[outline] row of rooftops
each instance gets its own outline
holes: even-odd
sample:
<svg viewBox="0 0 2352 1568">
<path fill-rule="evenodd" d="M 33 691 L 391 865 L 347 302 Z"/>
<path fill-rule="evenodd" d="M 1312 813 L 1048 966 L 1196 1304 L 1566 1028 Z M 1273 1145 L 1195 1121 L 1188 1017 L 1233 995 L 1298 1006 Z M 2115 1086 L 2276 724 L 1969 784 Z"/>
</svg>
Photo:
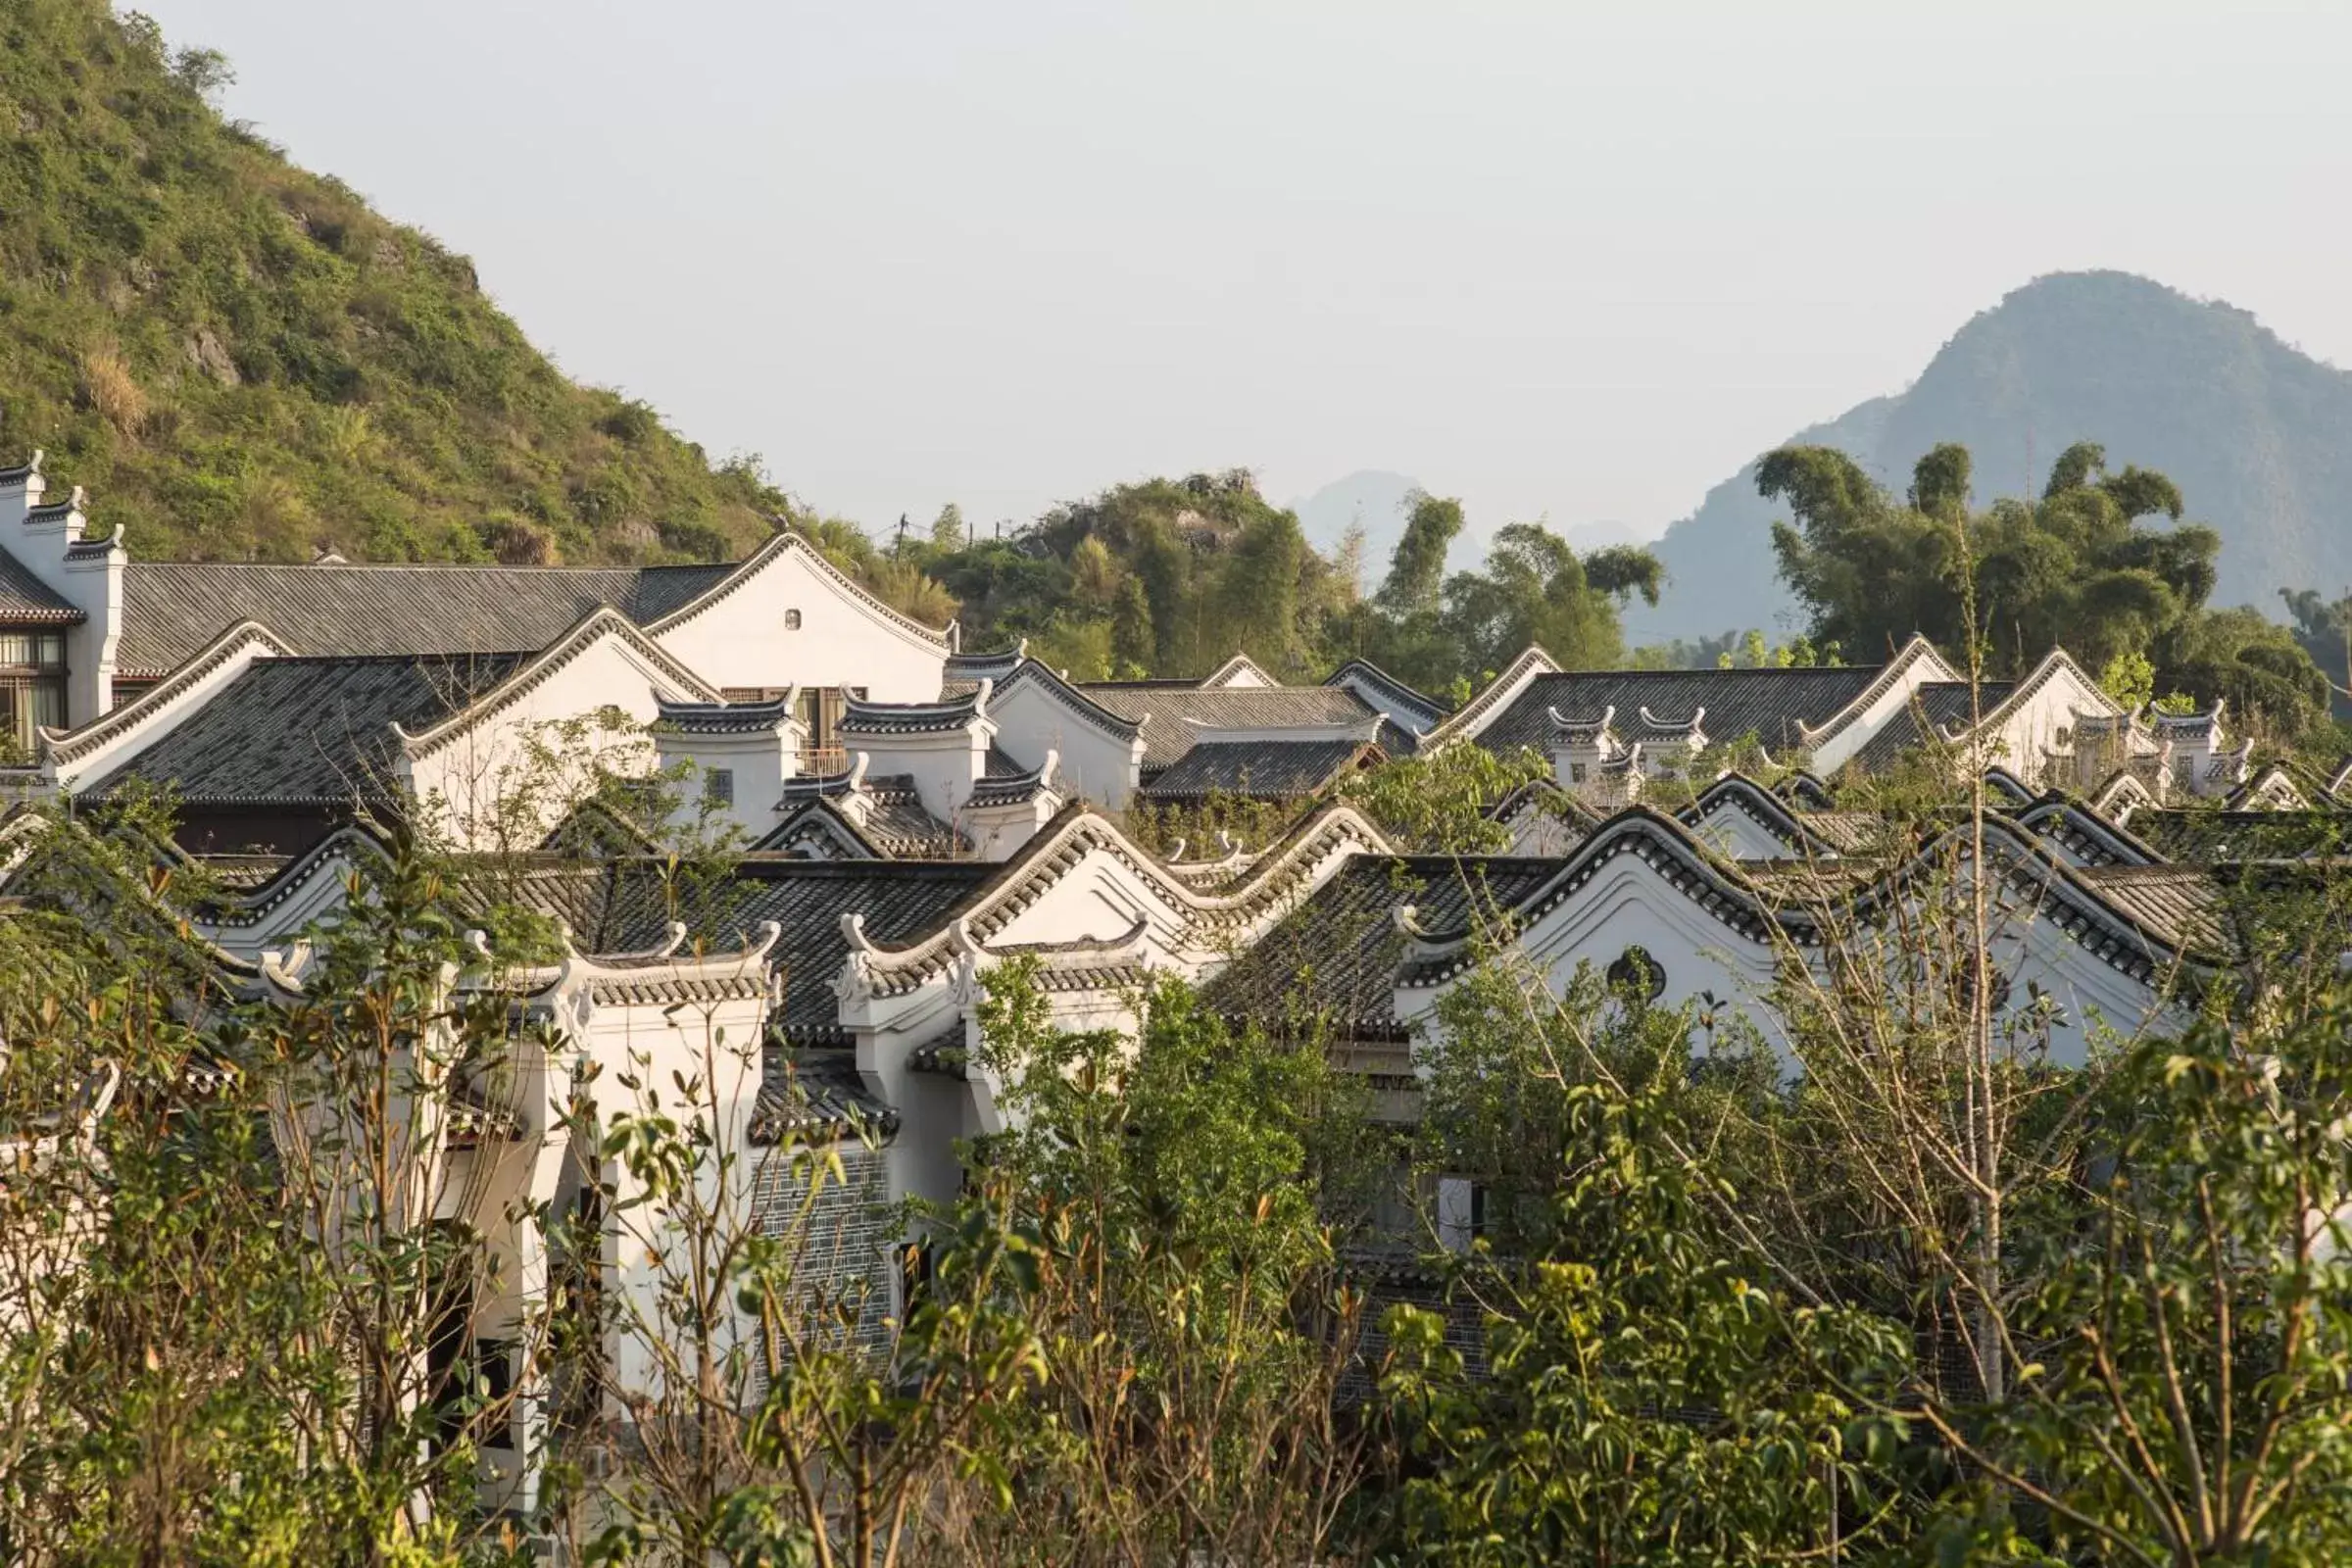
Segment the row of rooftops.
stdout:
<svg viewBox="0 0 2352 1568">
<path fill-rule="evenodd" d="M 991 930 L 989 911 L 1022 907 L 1042 897 L 1091 850 L 1114 854 L 1164 888 L 1168 902 L 1219 929 L 1252 902 L 1283 916 L 1207 979 L 1212 1003 L 1265 1022 L 1298 1012 L 1339 1019 L 1375 1041 L 1396 1025 L 1392 997 L 1400 983 L 1432 983 L 1458 969 L 1479 931 L 1529 919 L 1578 891 L 1610 856 L 1632 853 L 1665 868 L 1707 917 L 1747 936 L 1778 929 L 1797 941 L 1837 912 L 1869 911 L 1919 872 L 1921 841 L 1845 842 L 1842 855 L 1813 851 L 1846 829 L 1801 774 L 1769 789 L 1731 774 L 1674 813 L 1641 806 L 1584 821 L 1581 840 L 1564 854 L 1538 856 L 1396 856 L 1346 807 L 1310 810 L 1271 850 L 1206 889 L 1147 855 L 1106 818 L 1076 803 L 1002 865 L 951 858 L 810 860 L 776 854 L 747 854 L 719 878 L 682 889 L 658 855 L 547 856 L 518 878 L 502 864 L 499 885 L 564 921 L 582 953 L 627 954 L 656 948 L 677 920 L 716 952 L 745 944 L 773 922 L 772 965 L 781 977 L 777 1037 L 796 1047 L 843 1043 L 835 981 L 853 951 L 910 956 L 937 950 L 925 973 L 953 955 L 942 943 L 960 922 Z M 2332 798 L 2302 811 L 2142 810 L 2128 828 L 2063 792 L 2033 793 L 2010 776 L 1988 780 L 1990 853 L 2011 876 L 2031 880 L 2036 902 L 2084 931 L 2107 958 L 2154 971 L 2169 962 L 2230 962 L 2230 898 L 2250 876 L 2293 877 L 2296 865 L 2334 866 L 2352 857 L 2352 805 Z M 198 925 L 226 926 L 235 907 L 284 904 L 295 881 L 339 875 L 365 835 L 352 829 L 341 845 L 282 862 L 242 862 Z M 1728 807 L 1774 817 L 1788 849 L 1783 858 L 1733 860 L 1707 836 L 1709 816 Z M 1351 859 L 1301 899 L 1289 898 L 1309 842 L 1342 843 Z"/>
<path fill-rule="evenodd" d="M 1876 770 L 1979 719 L 1990 724 L 2073 665 L 2059 653 L 2025 680 L 1967 685 L 1919 639 L 1877 667 L 1565 671 L 1532 648 L 1458 712 L 1364 661 L 1353 661 L 1317 685 L 1285 685 L 1243 655 L 1199 679 L 1073 682 L 1015 649 L 960 653 L 951 632 L 917 628 L 937 652 L 937 695 L 921 702 L 843 702 L 835 743 L 844 760 L 819 798 L 865 797 L 891 820 L 879 838 L 924 849 L 956 841 L 935 798 L 916 819 L 902 772 L 859 768 L 857 744 L 952 733 L 1022 688 L 1045 689 L 1068 720 L 1138 749 L 1131 782 L 1080 776 L 1073 786 L 1119 805 L 1129 782 L 1143 803 L 1185 804 L 1221 794 L 1289 802 L 1320 797 L 1355 768 L 1451 743 L 1555 753 L 1597 742 L 1603 774 L 1639 770 L 1644 753 L 1688 763 L 1703 746 L 1751 740 L 1772 760 L 1803 761 L 1825 746 L 1843 746 L 1833 765 Z M 300 808 L 381 799 L 404 738 L 460 723 L 553 648 L 601 618 L 647 637 L 737 590 L 772 553 L 802 551 L 880 622 L 912 624 L 846 580 L 806 543 L 786 533 L 747 563 L 651 567 L 555 567 L 133 563 L 109 541 L 122 574 L 117 675 L 133 683 L 182 678 L 241 628 L 258 628 L 272 657 L 258 660 L 146 746 L 110 748 L 119 763 L 75 787 L 105 795 L 134 780 L 175 788 L 184 801 Z M 2221 754 L 2219 710 L 2188 716 L 2078 712 L 2072 752 L 2019 760 L 2032 772 L 2087 756 L 2102 733 L 2126 738 L 2131 762 L 2163 793 L 2172 746 L 2196 757 L 2193 793 L 2223 795 L 2243 779 L 2244 754 Z M 794 720 L 795 698 L 785 694 L 740 703 L 660 701 L 659 726 L 688 739 L 783 732 Z M 79 547 L 81 497 L 40 506 L 38 463 L 0 473 L 0 493 L 23 496 L 27 530 L 58 520 Z M 0 543 L 0 601 L 16 589 L 27 616 L 83 613 Z M 1006 735 L 993 744 L 985 780 L 1044 774 L 1044 740 Z M 135 706 L 53 737 L 61 754 L 139 723 Z M 1016 791 L 974 777 L 990 804 Z M 681 669 L 680 690 L 702 684 Z M 776 809 L 800 809 L 795 791 Z"/>
<path fill-rule="evenodd" d="M 1009 655 L 955 656 L 946 661 L 948 696 L 933 704 L 846 703 L 839 726 L 845 752 L 859 739 L 949 732 L 984 713 L 1000 679 L 1049 682 L 1143 738 L 1142 798 L 1152 802 L 1193 802 L 1219 793 L 1282 801 L 1319 796 L 1349 770 L 1415 748 L 1423 739 L 1358 696 L 1357 683 L 1395 694 L 1409 691 L 1360 661 L 1316 687 L 1068 683 L 1015 652 Z M 256 662 L 194 713 L 92 789 L 103 796 L 132 780 L 174 787 L 184 801 L 305 804 L 384 797 L 394 736 L 443 723 L 528 662 L 519 654 L 280 656 Z M 1731 732 L 1802 742 L 1845 711 L 1882 677 L 1878 669 L 1538 672 L 1471 737 L 1483 746 L 1572 745 L 1592 732 L 1614 731 L 1638 745 L 1697 744 Z M 777 731 L 794 719 L 792 694 L 744 703 L 661 703 L 660 728 L 701 736 Z M 1860 765 L 1877 766 L 1948 721 L 1956 696 L 1951 683 L 1926 682 L 1855 755 Z M 856 764 L 826 778 L 794 780 L 786 804 L 803 794 L 893 793 L 886 778 L 860 779 Z M 906 818 L 883 836 L 915 847 L 954 842 L 942 824 Z M 2162 735 L 2214 733 L 2216 714 L 2158 718 Z M 1033 779 L 1040 770 L 991 747 L 989 776 Z M 1981 688 L 1963 712 L 1990 710 L 2010 695 L 2007 682 Z M 1662 706 L 1689 701 L 1677 719 Z"/>
</svg>

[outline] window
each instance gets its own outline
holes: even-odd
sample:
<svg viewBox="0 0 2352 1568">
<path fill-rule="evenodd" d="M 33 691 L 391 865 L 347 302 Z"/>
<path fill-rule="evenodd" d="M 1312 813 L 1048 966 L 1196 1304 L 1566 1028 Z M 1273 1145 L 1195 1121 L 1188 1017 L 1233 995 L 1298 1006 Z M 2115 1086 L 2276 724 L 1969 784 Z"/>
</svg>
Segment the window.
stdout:
<svg viewBox="0 0 2352 1568">
<path fill-rule="evenodd" d="M 1573 761 L 1570 765 L 1570 783 L 1575 784 L 1582 784 L 1588 781 L 1588 767 L 1586 763 Z"/>
<path fill-rule="evenodd" d="M 1436 1216 L 1440 1244 L 1445 1250 L 1458 1253 L 1467 1252 L 1478 1238 L 1487 1234 L 1489 1222 L 1489 1194 L 1486 1184 L 1468 1176 L 1440 1176 L 1437 1185 Z"/>
<path fill-rule="evenodd" d="M 866 688 L 802 688 L 794 714 L 808 731 L 808 748 L 815 751 L 828 751 L 839 747 L 839 728 L 846 711 L 846 702 L 853 699 L 863 700 Z M 819 772 L 839 771 L 839 767 L 810 767 L 808 771 Z"/>
<path fill-rule="evenodd" d="M 1625 994 L 1632 999 L 1645 1003 L 1657 1001 L 1664 993 L 1666 981 L 1662 966 L 1642 947 L 1630 946 L 1607 969 L 1605 979 L 1611 991 Z"/>
<path fill-rule="evenodd" d="M 60 728 L 66 726 L 64 638 L 61 634 L 0 631 L 0 747 L 29 753 L 34 743 L 36 726 Z"/>
<path fill-rule="evenodd" d="M 732 807 L 736 801 L 732 768 L 710 768 L 706 771 L 704 793 L 706 801 L 715 806 Z"/>
<path fill-rule="evenodd" d="M 514 1446 L 513 1427 L 513 1381 L 514 1344 L 504 1340 L 482 1339 L 475 1342 L 472 1371 L 474 1392 L 481 1404 L 473 1435 L 480 1447 L 511 1451 Z"/>
<path fill-rule="evenodd" d="M 784 629 L 789 631 L 801 629 L 803 622 L 802 611 L 795 609 L 789 609 L 784 612 Z"/>
</svg>

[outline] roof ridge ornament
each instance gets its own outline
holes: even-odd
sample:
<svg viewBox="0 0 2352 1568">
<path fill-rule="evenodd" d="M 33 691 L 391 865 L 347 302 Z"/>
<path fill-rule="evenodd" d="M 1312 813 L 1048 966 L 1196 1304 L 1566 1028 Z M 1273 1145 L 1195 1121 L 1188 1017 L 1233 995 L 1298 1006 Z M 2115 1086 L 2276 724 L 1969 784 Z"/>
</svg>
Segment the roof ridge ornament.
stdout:
<svg viewBox="0 0 2352 1568">
<path fill-rule="evenodd" d="M 864 915 L 857 910 L 844 910 L 839 917 L 840 931 L 851 953 L 856 956 L 870 956 L 879 951 L 864 932 Z"/>
<path fill-rule="evenodd" d="M 1660 718 L 1643 703 L 1638 708 L 1639 714 L 1644 725 L 1654 730 L 1669 731 L 1681 729 L 1694 732 L 1699 730 L 1706 710 L 1703 705 L 1696 707 L 1688 720 L 1678 721 Z"/>
</svg>

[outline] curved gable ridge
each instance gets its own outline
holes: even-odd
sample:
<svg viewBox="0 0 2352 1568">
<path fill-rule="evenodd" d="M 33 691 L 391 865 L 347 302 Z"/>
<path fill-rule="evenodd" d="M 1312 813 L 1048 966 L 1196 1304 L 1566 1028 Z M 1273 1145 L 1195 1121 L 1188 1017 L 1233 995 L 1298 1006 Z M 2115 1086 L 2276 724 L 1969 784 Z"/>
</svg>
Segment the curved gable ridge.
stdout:
<svg viewBox="0 0 2352 1568">
<path fill-rule="evenodd" d="M 1236 654 L 1199 683 L 1201 690 L 1235 688 L 1265 688 L 1277 686 L 1278 682 L 1246 654 Z"/>
<path fill-rule="evenodd" d="M 1920 684 L 1963 680 L 1923 634 L 1915 633 L 1863 691 L 1816 728 L 1799 724 L 1799 736 L 1804 749 L 1813 759 L 1813 768 L 1822 774 L 1835 773 L 1898 709 L 1886 701 L 1899 690 L 1906 695 Z"/>
<path fill-rule="evenodd" d="M 744 561 L 731 574 L 680 608 L 645 625 L 644 631 L 656 637 L 695 620 L 735 595 L 785 559 L 797 559 L 808 567 L 821 584 L 891 631 L 942 656 L 952 651 L 950 633 L 930 627 L 888 605 L 834 564 L 816 545 L 787 528 Z"/>
<path fill-rule="evenodd" d="M 353 824 L 339 828 L 291 860 L 262 885 L 199 912 L 191 921 L 198 933 L 214 944 L 246 958 L 258 960 L 261 947 L 302 928 L 342 905 L 348 893 L 350 873 L 364 865 L 386 863 L 389 855 L 382 843 L 363 826 Z"/>
<path fill-rule="evenodd" d="M 754 853 L 777 853 L 800 858 L 874 860 L 889 858 L 830 799 L 819 797 L 792 805 L 785 817 L 749 847 Z"/>
<path fill-rule="evenodd" d="M 518 703 L 590 649 L 606 639 L 615 640 L 694 703 L 716 704 L 722 701 L 720 693 L 673 658 L 618 611 L 604 606 L 583 617 L 571 630 L 466 706 L 420 732 L 411 733 L 394 724 L 395 737 L 411 761 L 420 760 L 443 749 L 481 723 Z"/>
<path fill-rule="evenodd" d="M 1499 913 L 1512 928 L 1526 932 L 1585 890 L 1613 860 L 1630 854 L 1649 865 L 1682 900 L 1730 933 L 1753 944 L 1817 950 L 1830 940 L 1838 920 L 1868 928 L 1924 880 L 1975 849 L 1967 827 L 1940 834 L 1899 864 L 1882 869 L 1866 881 L 1841 886 L 1833 881 L 1811 898 L 1776 889 L 1723 860 L 1679 820 L 1637 805 L 1616 814 L 1561 861 L 1558 870 Z M 2213 966 L 2223 956 L 2196 952 L 2174 933 L 2156 927 L 2074 868 L 2031 831 L 1997 816 L 1984 822 L 1985 857 L 2006 888 L 2024 898 L 2024 909 L 2040 916 L 2099 960 L 2148 989 L 2158 989 L 2168 971 Z M 1399 974 L 1398 989 L 1435 989 L 1466 974 L 1481 957 L 1480 932 L 1467 928 L 1418 934 L 1416 960 Z"/>
<path fill-rule="evenodd" d="M 64 788 L 91 773 L 147 731 L 181 716 L 260 658 L 297 657 L 297 650 L 261 621 L 247 620 L 232 626 L 172 675 L 131 702 L 73 731 L 39 730 L 36 768 Z M 145 735 L 148 744 L 162 737 L 160 732 Z"/>
<path fill-rule="evenodd" d="M 2071 858 L 2091 865 L 2125 864 L 2141 865 L 2163 863 L 2167 858 L 2159 851 L 2096 809 L 2064 795 L 2054 793 L 2014 816 L 2019 825 L 2054 843 Z"/>
<path fill-rule="evenodd" d="M 1540 645 L 1530 645 L 1489 686 L 1449 718 L 1428 731 L 1422 738 L 1421 750 L 1425 752 L 1465 739 L 1475 740 L 1528 684 L 1543 675 L 1560 673 L 1560 667 Z"/>
<path fill-rule="evenodd" d="M 1613 814 L 1560 861 L 1558 869 L 1512 904 L 1495 911 L 1498 921 L 1524 933 L 1578 895 L 1620 856 L 1633 855 L 1661 872 L 1671 886 L 1706 910 L 1712 920 L 1756 943 L 1771 940 L 1773 916 L 1760 890 L 1677 819 L 1638 804 Z M 1483 954 L 1483 940 L 1494 935 L 1474 922 L 1450 930 L 1416 932 L 1414 960 L 1398 975 L 1398 989 L 1435 989 L 1472 970 Z"/>
<path fill-rule="evenodd" d="M 1679 820 L 1695 831 L 1718 811 L 1738 811 L 1786 848 L 1831 856 L 1838 854 L 1838 848 L 1813 831 L 1782 800 L 1742 772 L 1725 772 L 1700 792 L 1693 801 L 1675 814 Z"/>
<path fill-rule="evenodd" d="M 960 906 L 954 919 L 924 939 L 898 949 L 883 949 L 859 938 L 853 940 L 850 962 L 858 989 L 872 996 L 902 995 L 948 971 L 956 960 L 958 928 L 985 947 L 1088 858 L 1099 853 L 1115 861 L 1183 922 L 1183 939 L 1244 934 L 1268 922 L 1341 861 L 1359 853 L 1389 854 L 1389 846 L 1372 824 L 1348 806 L 1330 806 L 1303 818 L 1287 842 L 1264 854 L 1240 880 L 1211 893 L 1200 892 L 1169 872 L 1104 816 L 1076 803 L 1027 844 Z"/>
<path fill-rule="evenodd" d="M 1140 743 L 1144 719 L 1128 719 L 1096 702 L 1093 698 L 1035 660 L 1024 659 L 1011 672 L 994 687 L 993 697 L 1001 705 L 1005 698 L 1022 689 L 1033 686 L 1080 719 L 1113 739 Z"/>
</svg>

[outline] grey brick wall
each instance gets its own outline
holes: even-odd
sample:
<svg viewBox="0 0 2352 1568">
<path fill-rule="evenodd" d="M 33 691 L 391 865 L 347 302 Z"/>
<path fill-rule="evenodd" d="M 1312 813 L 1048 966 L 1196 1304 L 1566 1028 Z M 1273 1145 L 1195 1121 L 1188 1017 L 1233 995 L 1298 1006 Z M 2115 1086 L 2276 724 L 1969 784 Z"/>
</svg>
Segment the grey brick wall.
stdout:
<svg viewBox="0 0 2352 1568">
<path fill-rule="evenodd" d="M 888 1345 L 887 1317 L 894 1311 L 895 1231 L 887 1206 L 887 1184 L 882 1152 L 853 1141 L 838 1145 L 845 1181 L 824 1173 L 812 1206 L 808 1196 L 815 1151 L 803 1152 L 793 1161 L 772 1157 L 761 1171 L 756 1193 L 756 1213 L 760 1233 L 792 1243 L 799 1258 L 794 1276 L 807 1307 L 858 1346 L 878 1351 Z"/>
</svg>

